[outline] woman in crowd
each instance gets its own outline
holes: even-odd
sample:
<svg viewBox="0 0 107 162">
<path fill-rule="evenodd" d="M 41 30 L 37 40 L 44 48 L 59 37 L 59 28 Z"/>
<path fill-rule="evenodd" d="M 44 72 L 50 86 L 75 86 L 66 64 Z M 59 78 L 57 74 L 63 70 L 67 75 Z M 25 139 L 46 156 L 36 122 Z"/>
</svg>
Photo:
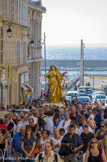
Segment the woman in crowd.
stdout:
<svg viewBox="0 0 107 162">
<path fill-rule="evenodd" d="M 65 134 L 65 129 L 64 128 L 60 128 L 59 131 L 61 137 L 63 138 Z"/>
<path fill-rule="evenodd" d="M 5 123 L 7 127 L 8 131 L 7 136 L 9 142 L 7 143 L 9 143 L 8 147 L 7 156 L 10 156 L 11 154 L 11 144 L 14 133 L 14 124 L 11 118 L 10 114 L 6 114 L 4 117 L 5 119 Z"/>
<path fill-rule="evenodd" d="M 95 134 L 96 124 L 94 120 L 94 115 L 92 113 L 90 116 L 89 114 L 88 123 L 89 125 L 93 131 L 94 135 Z"/>
<path fill-rule="evenodd" d="M 32 129 L 29 125 L 27 126 L 26 127 L 25 137 L 22 138 L 21 143 L 21 147 L 23 152 L 23 156 L 24 158 L 28 158 L 26 161 L 26 159 L 22 161 L 25 162 L 33 162 L 34 160 L 35 154 L 34 150 L 35 151 L 36 140 L 34 136 L 32 136 Z"/>
<path fill-rule="evenodd" d="M 101 122 L 100 126 L 102 127 L 98 130 L 97 131 L 95 135 L 95 136 L 99 141 L 101 143 L 107 133 L 106 126 L 104 122 Z"/>
<path fill-rule="evenodd" d="M 6 124 L 5 124 L 3 119 L 0 118 L 0 129 L 6 129 L 4 130 L 8 131 Z"/>
<path fill-rule="evenodd" d="M 89 143 L 88 150 L 86 152 L 85 158 L 85 162 L 107 162 L 107 160 L 105 156 L 104 150 L 100 147 L 100 144 L 96 138 L 95 138 L 91 139 L 91 141 Z"/>
<path fill-rule="evenodd" d="M 79 129 L 79 130 L 82 134 L 83 130 L 83 126 L 82 128 L 83 125 L 88 125 L 89 131 L 90 132 L 94 133 L 93 132 L 93 131 L 91 127 L 90 127 L 86 118 L 83 118 L 82 121 L 82 125 Z"/>
<path fill-rule="evenodd" d="M 13 120 L 16 125 L 17 123 L 16 122 L 17 116 L 15 110 L 12 110 L 12 120 Z"/>
<path fill-rule="evenodd" d="M 55 112 L 53 119 L 54 127 L 54 128 L 58 128 L 59 126 L 60 119 L 59 114 L 59 112 Z"/>
<path fill-rule="evenodd" d="M 4 157 L 2 156 L 7 152 L 8 146 L 8 141 L 6 137 L 5 138 L 6 130 L 4 129 L 0 129 L 0 157 Z M 6 158 L 6 155 L 5 156 Z M 0 162 L 1 162 L 1 161 L 0 160 Z"/>
<path fill-rule="evenodd" d="M 38 142 L 38 147 L 40 147 L 40 152 L 44 150 L 44 144 L 46 140 L 50 140 L 49 139 L 50 132 L 48 130 L 44 130 L 42 133 L 42 136 Z"/>
<path fill-rule="evenodd" d="M 58 128 L 54 128 L 54 137 L 51 138 L 52 143 L 54 148 L 54 151 L 57 153 L 59 153 L 59 150 L 61 145 L 61 141 L 63 137 L 60 136 L 59 129 Z"/>
<path fill-rule="evenodd" d="M 13 120 L 12 122 L 10 114 L 7 114 L 4 116 L 6 125 L 9 133 L 11 134 L 11 139 L 13 137 L 14 125 Z"/>
<path fill-rule="evenodd" d="M 107 134 L 106 134 L 102 142 L 103 146 L 104 150 L 105 148 L 105 154 L 107 159 Z"/>
</svg>

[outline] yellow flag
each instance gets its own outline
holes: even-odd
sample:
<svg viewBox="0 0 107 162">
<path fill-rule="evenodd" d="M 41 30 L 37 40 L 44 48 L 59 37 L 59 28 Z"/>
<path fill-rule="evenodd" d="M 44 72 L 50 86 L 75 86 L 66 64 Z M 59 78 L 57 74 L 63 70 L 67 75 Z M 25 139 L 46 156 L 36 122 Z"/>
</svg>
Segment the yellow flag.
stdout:
<svg viewBox="0 0 107 162">
<path fill-rule="evenodd" d="M 6 67 L 6 78 L 9 79 L 11 78 L 11 67 L 12 66 L 8 65 Z"/>
</svg>

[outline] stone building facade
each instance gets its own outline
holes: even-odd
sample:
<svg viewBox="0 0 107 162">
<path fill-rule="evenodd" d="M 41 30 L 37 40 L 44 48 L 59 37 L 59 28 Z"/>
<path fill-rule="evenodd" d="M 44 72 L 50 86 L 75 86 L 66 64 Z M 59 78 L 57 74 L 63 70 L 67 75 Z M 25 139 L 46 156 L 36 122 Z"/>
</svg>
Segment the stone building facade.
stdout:
<svg viewBox="0 0 107 162">
<path fill-rule="evenodd" d="M 41 34 L 42 14 L 47 10 L 43 7 L 42 6 L 41 1 L 37 2 L 33 2 L 29 0 L 0 0 L 0 104 L 2 101 L 5 105 L 10 104 L 18 104 L 21 102 L 26 102 L 28 99 L 29 95 L 32 95 L 39 98 L 41 91 L 39 78 L 41 71 L 41 47 L 38 43 L 40 42 L 41 38 Z M 12 31 L 12 35 L 10 39 L 7 34 L 7 29 L 10 27 Z M 32 39 L 34 42 L 34 46 L 32 49 L 30 43 Z"/>
</svg>

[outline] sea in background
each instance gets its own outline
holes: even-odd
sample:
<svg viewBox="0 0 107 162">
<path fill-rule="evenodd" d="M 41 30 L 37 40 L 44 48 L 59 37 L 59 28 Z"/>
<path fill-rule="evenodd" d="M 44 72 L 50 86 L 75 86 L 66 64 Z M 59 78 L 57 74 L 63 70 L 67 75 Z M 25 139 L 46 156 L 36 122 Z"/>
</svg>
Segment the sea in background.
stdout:
<svg viewBox="0 0 107 162">
<path fill-rule="evenodd" d="M 66 59 L 73 60 L 79 60 L 80 58 L 80 47 L 76 47 L 64 46 L 65 47 L 61 46 L 63 47 L 47 47 L 46 50 L 46 59 L 48 60 L 52 59 L 50 60 L 68 60 Z M 107 45 L 103 46 L 105 47 L 89 47 L 85 46 L 84 51 L 84 60 L 107 60 Z M 43 59 L 44 57 L 44 50 L 43 48 L 42 53 Z"/>
<path fill-rule="evenodd" d="M 60 62 L 62 60 L 80 60 L 80 47 L 71 47 L 67 46 L 65 47 L 47 47 L 46 50 L 46 59 L 49 60 L 58 60 Z M 84 50 L 84 60 L 107 60 L 107 46 L 103 46 L 105 47 L 85 47 Z M 80 72 L 80 70 L 67 70 L 68 73 L 66 77 L 64 78 L 67 79 L 71 78 L 79 74 Z M 83 72 L 86 74 L 107 74 L 107 71 L 99 70 L 101 71 L 93 70 L 88 70 Z M 42 67 L 41 73 L 44 74 L 45 74 L 44 67 Z M 42 56 L 44 59 L 44 50 L 42 49 L 43 50 L 42 52 Z M 62 73 L 65 71 L 63 70 L 58 70 Z M 49 68 L 48 66 L 47 69 L 47 73 L 49 69 Z"/>
</svg>

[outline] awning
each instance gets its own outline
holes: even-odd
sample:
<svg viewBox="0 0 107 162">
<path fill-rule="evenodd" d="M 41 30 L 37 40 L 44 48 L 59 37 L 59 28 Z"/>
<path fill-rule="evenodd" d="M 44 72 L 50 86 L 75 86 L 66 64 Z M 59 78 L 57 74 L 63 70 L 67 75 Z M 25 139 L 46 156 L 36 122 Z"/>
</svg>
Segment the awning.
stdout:
<svg viewBox="0 0 107 162">
<path fill-rule="evenodd" d="M 23 88 L 25 92 L 27 89 L 28 89 L 23 83 L 21 86 L 21 88 Z"/>
<path fill-rule="evenodd" d="M 4 85 L 2 86 L 7 86 L 8 84 L 7 80 L 4 80 L 0 82 L 0 84 Z"/>
<path fill-rule="evenodd" d="M 33 93 L 33 89 L 29 84 L 25 83 L 26 84 L 22 84 L 21 87 L 22 88 L 24 89 L 25 93 L 25 95 L 31 95 Z"/>
<path fill-rule="evenodd" d="M 33 89 L 29 84 L 25 83 L 25 86 L 29 88 L 29 90 L 30 88 L 33 93 Z"/>
</svg>

